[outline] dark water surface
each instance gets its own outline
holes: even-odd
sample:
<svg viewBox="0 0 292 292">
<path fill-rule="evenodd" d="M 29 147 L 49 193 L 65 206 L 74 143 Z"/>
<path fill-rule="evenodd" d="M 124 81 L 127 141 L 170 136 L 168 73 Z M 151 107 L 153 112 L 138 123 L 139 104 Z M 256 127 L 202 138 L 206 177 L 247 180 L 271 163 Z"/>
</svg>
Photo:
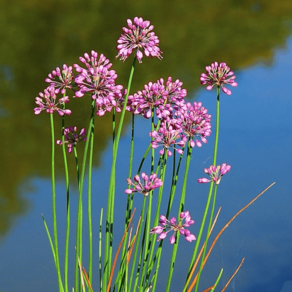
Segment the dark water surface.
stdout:
<svg viewBox="0 0 292 292">
<path fill-rule="evenodd" d="M 126 1 L 120 4 L 110 1 L 61 1 L 49 1 L 45 3 L 34 1 L 2 1 L 0 5 L 0 132 L 3 138 L 0 154 L 1 171 L 0 180 L 0 291 L 57 291 L 57 280 L 53 260 L 41 217 L 43 213 L 51 229 L 50 140 L 49 116 L 44 113 L 37 117 L 33 115 L 34 97 L 46 86 L 43 80 L 52 69 L 65 63 L 69 65 L 78 62 L 78 56 L 93 49 L 106 55 L 113 63 L 113 67 L 119 75 L 118 83 L 126 85 L 131 61 L 121 62 L 114 59 L 116 42 L 127 19 L 138 15 L 150 20 L 159 36 L 164 57 L 162 61 L 144 59 L 135 72 L 133 93 L 145 83 L 170 76 L 180 79 L 188 91 L 188 99 L 199 101 L 215 116 L 215 91 L 209 92 L 199 85 L 199 77 L 205 66 L 216 60 L 226 62 L 235 71 L 239 85 L 230 96 L 221 95 L 221 117 L 218 162 L 232 164 L 232 171 L 223 178 L 218 190 L 217 207 L 223 206 L 215 233 L 242 207 L 272 182 L 276 181 L 276 185 L 245 211 L 230 225 L 219 240 L 202 275 L 201 290 L 212 285 L 222 266 L 224 270 L 219 289 L 224 285 L 244 256 L 246 261 L 227 291 L 247 292 L 292 292 L 291 210 L 292 202 L 291 191 L 292 107 L 290 79 L 292 62 L 292 42 L 291 35 L 292 1 L 245 1 L 241 3 L 235 1 L 190 1 L 181 4 L 174 1 Z M 99 220 L 100 207 L 105 207 L 111 158 L 110 138 L 111 134 L 111 114 L 96 121 L 96 131 L 99 138 L 96 148 L 93 189 L 93 219 L 96 224 Z M 197 184 L 197 178 L 204 176 L 203 169 L 212 163 L 213 135 L 206 144 L 200 149 L 194 149 L 190 177 L 188 182 L 186 208 L 190 210 L 196 223 L 192 230 L 197 235 L 209 186 Z M 126 200 L 124 192 L 126 175 L 124 168 L 128 161 L 130 129 L 128 123 L 120 144 L 117 177 L 116 222 L 122 221 Z M 181 241 L 177 266 L 173 281 L 172 291 L 181 291 L 190 254 L 193 249 L 189 243 Z M 137 117 L 135 161 L 137 167 L 148 141 L 149 121 Z M 87 127 L 90 98 L 70 101 L 70 106 L 78 121 L 69 119 L 68 124 L 76 124 L 80 127 Z M 59 234 L 62 257 L 65 223 L 64 211 L 65 198 L 60 195 L 58 201 Z M 57 151 L 58 194 L 64 194 L 64 184 L 61 151 Z M 167 254 L 171 247 L 166 243 L 164 266 L 161 272 L 159 291 L 163 291 L 167 273 L 163 272 L 168 266 Z M 97 230 L 94 230 L 95 270 L 97 274 Z M 72 211 L 76 207 L 77 191 L 76 186 L 72 196 Z M 115 233 L 119 239 L 122 233 L 117 222 Z M 74 236 L 72 232 L 70 246 L 74 247 Z M 70 165 L 73 170 L 74 159 L 70 156 Z M 74 264 L 71 260 L 71 273 Z"/>
</svg>

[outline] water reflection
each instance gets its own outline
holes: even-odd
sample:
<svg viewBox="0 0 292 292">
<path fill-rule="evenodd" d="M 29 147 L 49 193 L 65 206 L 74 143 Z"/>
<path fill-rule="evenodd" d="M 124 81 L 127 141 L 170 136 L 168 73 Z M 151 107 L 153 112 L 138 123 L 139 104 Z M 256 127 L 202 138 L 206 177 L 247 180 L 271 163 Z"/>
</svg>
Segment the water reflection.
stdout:
<svg viewBox="0 0 292 292">
<path fill-rule="evenodd" d="M 163 61 L 143 59 L 143 64 L 139 65 L 135 74 L 133 91 L 139 89 L 147 82 L 170 76 L 182 80 L 191 97 L 197 90 L 199 76 L 204 66 L 215 60 L 225 61 L 234 69 L 243 69 L 261 60 L 268 64 L 272 62 L 274 47 L 283 46 L 287 37 L 291 32 L 292 12 L 292 1 L 215 1 L 190 1 L 187 6 L 184 2 L 167 1 L 167 14 L 165 3 L 154 1 L 130 1 L 126 4 L 121 2 L 95 0 L 86 2 L 58 1 L 2 1 L 0 10 L 1 24 L 0 34 L 1 38 L 0 53 L 0 130 L 3 138 L 0 154 L 2 172 L 0 178 L 0 237 L 8 233 L 14 219 L 28 210 L 28 202 L 21 196 L 28 186 L 24 183 L 35 176 L 46 178 L 50 177 L 50 139 L 49 118 L 45 113 L 37 117 L 33 115 L 34 98 L 46 85 L 43 80 L 51 70 L 63 63 L 74 64 L 79 56 L 93 49 L 103 53 L 113 62 L 113 67 L 119 74 L 118 83 L 126 84 L 131 61 L 122 62 L 114 60 L 116 42 L 127 19 L 138 15 L 150 20 L 155 26 L 155 30 L 160 39 L 164 58 Z M 97 120 L 96 130 L 99 140 L 96 144 L 95 159 L 95 167 L 99 165 L 111 134 L 111 115 L 106 115 L 100 124 Z M 74 123 L 80 127 L 87 127 L 90 98 L 70 101 L 70 107 L 74 113 L 74 122 L 68 118 L 68 125 Z M 57 152 L 57 173 L 63 174 L 61 150 Z"/>
</svg>

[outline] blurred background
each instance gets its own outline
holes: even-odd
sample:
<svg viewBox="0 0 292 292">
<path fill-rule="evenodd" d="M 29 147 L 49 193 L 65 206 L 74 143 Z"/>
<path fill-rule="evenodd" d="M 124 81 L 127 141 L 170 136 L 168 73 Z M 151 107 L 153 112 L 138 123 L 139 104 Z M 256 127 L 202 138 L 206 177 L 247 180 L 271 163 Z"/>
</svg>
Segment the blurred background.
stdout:
<svg viewBox="0 0 292 292">
<path fill-rule="evenodd" d="M 244 256 L 246 261 L 227 291 L 250 292 L 260 291 L 275 292 L 292 292 L 292 283 L 291 218 L 291 166 L 292 129 L 290 80 L 292 61 L 292 2 L 288 0 L 272 0 L 162 1 L 147 0 L 137 1 L 87 0 L 39 1 L 1 0 L 0 7 L 0 131 L 2 139 L 0 155 L 0 291 L 57 291 L 57 280 L 50 248 L 41 217 L 42 212 L 51 227 L 50 146 L 50 130 L 49 117 L 45 112 L 36 117 L 33 112 L 35 97 L 48 85 L 43 81 L 51 71 L 62 64 L 72 65 L 79 62 L 78 57 L 93 49 L 110 59 L 118 75 L 117 83 L 126 86 L 133 58 L 124 62 L 114 59 L 117 54 L 116 43 L 128 18 L 138 16 L 151 21 L 163 52 L 163 60 L 143 58 L 143 63 L 136 65 L 132 93 L 142 88 L 145 83 L 170 76 L 174 79 L 180 78 L 188 92 L 187 101 L 201 101 L 215 118 L 216 91 L 207 92 L 199 83 L 200 73 L 205 71 L 204 67 L 215 61 L 227 63 L 235 73 L 239 86 L 232 89 L 232 96 L 221 95 L 221 117 L 218 162 L 232 164 L 232 169 L 219 186 L 217 207 L 223 206 L 218 225 L 218 230 L 242 207 L 272 182 L 276 181 L 276 185 L 235 220 L 219 241 L 202 278 L 202 290 L 213 284 L 222 266 L 224 271 L 220 285 L 224 285 Z M 94 217 L 98 223 L 100 208 L 105 206 L 110 165 L 111 113 L 96 120 L 96 136 L 94 164 Z M 201 149 L 194 149 L 191 174 L 188 185 L 187 203 L 198 229 L 206 199 L 207 187 L 196 183 L 197 178 L 204 176 L 203 169 L 212 163 L 213 135 Z M 90 100 L 88 96 L 81 99 L 71 99 L 70 106 L 73 113 L 67 120 L 67 124 L 86 128 L 89 120 Z M 62 151 L 58 149 L 56 155 L 57 188 L 59 195 L 60 244 L 63 244 L 65 200 Z M 137 143 L 135 154 L 136 166 L 149 141 L 150 122 L 138 117 L 136 131 Z M 193 249 L 182 242 L 182 250 L 173 282 L 172 291 L 181 291 L 185 275 L 185 260 Z M 119 153 L 120 159 L 118 164 L 121 168 L 127 163 L 129 155 L 129 116 L 127 116 Z M 126 175 L 121 172 L 117 179 L 117 192 L 121 193 L 117 201 L 117 219 L 123 218 L 126 199 L 124 192 Z M 69 158 L 69 167 L 74 178 L 74 156 Z M 161 292 L 167 276 L 161 271 Z M 61 119 L 56 118 L 56 138 L 61 124 Z M 76 202 L 77 192 L 75 184 L 72 207 Z"/>
</svg>

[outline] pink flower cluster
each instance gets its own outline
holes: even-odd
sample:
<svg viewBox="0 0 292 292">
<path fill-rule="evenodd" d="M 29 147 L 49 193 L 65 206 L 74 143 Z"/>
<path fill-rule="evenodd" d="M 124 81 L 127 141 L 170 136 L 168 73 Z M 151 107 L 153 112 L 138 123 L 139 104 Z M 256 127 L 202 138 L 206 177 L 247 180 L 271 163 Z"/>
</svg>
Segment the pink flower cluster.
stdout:
<svg viewBox="0 0 292 292">
<path fill-rule="evenodd" d="M 68 152 L 71 153 L 72 151 L 72 147 L 76 145 L 77 145 L 78 142 L 82 141 L 86 141 L 86 133 L 85 128 L 82 128 L 79 134 L 76 126 L 65 127 L 64 132 L 65 142 L 63 143 L 67 144 L 68 148 Z M 62 145 L 62 140 L 58 140 L 55 142 L 59 145 Z"/>
<path fill-rule="evenodd" d="M 179 148 L 176 147 L 178 146 L 183 147 L 187 141 L 187 138 L 183 135 L 181 134 L 181 130 L 179 126 L 180 125 L 176 125 L 176 120 L 172 119 L 173 120 L 169 119 L 162 122 L 160 127 L 158 131 L 153 131 L 149 133 L 150 137 L 154 138 L 155 139 L 151 141 L 152 147 L 152 148 L 156 149 L 157 147 L 162 146 L 163 148 L 159 151 L 160 155 L 163 155 L 165 150 L 167 151 L 167 155 L 171 157 L 172 153 L 169 149 L 169 148 L 173 148 L 175 150 L 180 154 L 182 154 L 183 150 Z"/>
<path fill-rule="evenodd" d="M 128 28 L 123 27 L 123 32 L 118 40 L 118 47 L 117 45 L 118 54 L 115 58 L 119 58 L 124 61 L 132 54 L 133 50 L 136 50 L 136 56 L 140 64 L 142 62 L 143 52 L 148 57 L 157 57 L 158 59 L 162 59 L 162 53 L 159 47 L 159 40 L 153 31 L 154 26 L 150 25 L 150 21 L 146 20 L 145 21 L 141 18 L 135 17 L 133 22 L 129 19 L 127 20 Z"/>
<path fill-rule="evenodd" d="M 156 174 L 154 173 L 149 176 L 142 172 L 141 176 L 143 180 L 143 183 L 141 180 L 139 176 L 140 175 L 135 175 L 134 178 L 134 183 L 130 178 L 126 179 L 128 184 L 133 186 L 133 188 L 126 189 L 125 192 L 127 194 L 131 194 L 137 192 L 141 193 L 145 196 L 148 196 L 150 191 L 160 187 L 164 184 L 163 183 L 161 179 L 157 178 Z"/>
<path fill-rule="evenodd" d="M 230 71 L 230 68 L 223 62 L 218 65 L 218 64 L 219 63 L 215 62 L 210 65 L 205 67 L 206 71 L 206 74 L 202 73 L 200 78 L 202 86 L 207 84 L 207 90 L 211 90 L 215 84 L 217 87 L 221 87 L 223 92 L 227 94 L 227 95 L 231 95 L 231 90 L 230 90 L 224 86 L 228 84 L 234 87 L 235 87 L 239 84 L 234 81 L 235 77 L 233 71 Z"/>
<path fill-rule="evenodd" d="M 102 54 L 98 57 L 98 53 L 92 50 L 90 55 L 85 52 L 84 57 L 80 57 L 79 60 L 84 64 L 86 68 L 83 68 L 77 64 L 74 64 L 75 69 L 79 74 L 75 77 L 75 81 L 79 89 L 75 93 L 75 97 L 82 97 L 86 93 L 91 93 L 92 97 L 96 102 L 97 111 L 97 115 L 101 116 L 105 114 L 106 111 L 110 112 L 113 107 L 117 107 L 117 111 L 121 111 L 121 108 L 116 106 L 120 104 L 119 100 L 123 97 L 121 91 L 123 87 L 122 85 L 116 85 L 114 80 L 118 77 L 114 70 L 109 70 L 112 65 L 106 57 Z"/>
<path fill-rule="evenodd" d="M 39 97 L 35 97 L 35 103 L 39 106 L 35 108 L 34 109 L 34 113 L 37 115 L 41 113 L 41 111 L 45 110 L 46 112 L 51 114 L 52 113 L 56 111 L 57 111 L 60 116 L 66 115 L 70 115 L 71 114 L 71 110 L 67 109 L 64 110 L 61 106 L 62 105 L 68 102 L 69 102 L 69 97 L 67 96 L 60 98 L 57 101 L 57 93 L 54 87 L 47 87 L 44 91 L 44 93 L 39 93 Z"/>
<path fill-rule="evenodd" d="M 211 179 L 212 180 L 205 178 L 199 178 L 198 181 L 200 183 L 207 183 L 211 181 L 211 180 L 217 185 L 220 183 L 222 176 L 229 172 L 231 168 L 231 166 L 226 164 L 227 163 L 224 163 L 220 166 L 219 164 L 217 167 L 212 165 L 208 168 L 205 168 L 204 171 L 207 175 L 208 174 Z"/>
<path fill-rule="evenodd" d="M 61 92 L 61 94 L 65 94 L 67 88 L 68 89 L 72 89 L 72 83 L 74 76 L 72 70 L 72 66 L 68 67 L 65 63 L 62 70 L 58 67 L 54 70 L 47 76 L 49 77 L 44 80 L 49 83 L 50 83 L 50 87 L 54 87 L 55 89 L 55 93 L 57 93 Z"/>
<path fill-rule="evenodd" d="M 186 227 L 188 227 L 193 224 L 194 224 L 194 220 L 192 220 L 188 210 L 180 213 L 180 217 L 178 223 L 175 217 L 172 217 L 169 221 L 164 215 L 160 215 L 160 219 L 159 222 L 161 225 L 159 225 L 150 230 L 151 235 L 152 234 L 159 234 L 157 242 L 158 241 L 159 241 L 166 238 L 168 232 L 173 232 L 169 240 L 171 244 L 174 244 L 176 239 L 175 240 L 175 235 L 178 231 L 181 235 L 184 235 L 185 239 L 189 242 L 191 242 L 196 239 L 195 235 L 190 232 Z"/>
<path fill-rule="evenodd" d="M 206 109 L 202 107 L 202 103 L 186 103 L 184 98 L 187 96 L 187 90 L 182 88 L 183 83 L 178 79 L 173 82 L 171 77 L 168 77 L 166 83 L 162 77 L 155 83 L 150 82 L 144 86 L 143 90 L 139 91 L 133 95 L 130 95 L 127 106 L 127 110 L 136 114 L 140 114 L 146 118 L 150 118 L 153 110 L 161 122 L 160 127 L 149 134 L 153 139 L 151 143 L 153 148 L 160 146 L 164 146 L 160 152 L 161 156 L 166 148 L 168 157 L 172 155 L 170 148 L 174 149 L 181 155 L 183 151 L 178 147 L 183 147 L 187 141 L 187 138 L 190 138 L 191 147 L 200 146 L 208 141 L 205 139 L 211 135 L 211 117 Z"/>
</svg>

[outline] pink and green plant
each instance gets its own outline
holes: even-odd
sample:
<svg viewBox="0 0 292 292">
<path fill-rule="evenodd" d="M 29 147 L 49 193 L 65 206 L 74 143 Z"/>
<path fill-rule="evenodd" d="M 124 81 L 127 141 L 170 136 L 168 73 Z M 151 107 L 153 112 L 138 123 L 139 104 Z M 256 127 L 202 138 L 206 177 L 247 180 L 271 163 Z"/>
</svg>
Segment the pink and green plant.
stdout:
<svg viewBox="0 0 292 292">
<path fill-rule="evenodd" d="M 50 73 L 45 80 L 49 85 L 36 99 L 37 107 L 33 110 L 37 115 L 44 111 L 50 114 L 52 150 L 52 190 L 53 240 L 44 217 L 44 223 L 49 240 L 56 268 L 60 292 L 71 290 L 68 278 L 71 220 L 69 176 L 65 144 L 69 153 L 74 152 L 76 167 L 78 190 L 77 222 L 76 222 L 74 291 L 93 291 L 94 272 L 93 267 L 93 233 L 91 193 L 93 160 L 95 115 L 100 119 L 107 113 L 112 113 L 112 161 L 105 220 L 101 209 L 99 229 L 99 286 L 97 290 L 101 292 L 118 291 L 156 291 L 164 240 L 171 231 L 170 241 L 172 248 L 167 282 L 165 292 L 170 291 L 181 234 L 194 247 L 184 285 L 183 291 L 198 291 L 200 277 L 213 246 L 225 228 L 220 231 L 207 252 L 209 238 L 219 214 L 214 218 L 217 190 L 222 177 L 232 168 L 225 163 L 216 166 L 219 136 L 220 90 L 230 96 L 231 92 L 225 85 L 237 86 L 234 73 L 224 62 L 219 64 L 215 62 L 206 67 L 206 73 L 201 74 L 200 83 L 207 86 L 207 90 L 217 87 L 215 127 L 211 132 L 211 116 L 201 102 L 186 102 L 187 92 L 181 80 L 168 77 L 166 81 L 162 78 L 154 82 L 148 82 L 142 90 L 130 95 L 136 61 L 142 63 L 142 56 L 162 58 L 162 53 L 159 47 L 159 40 L 153 31 L 154 27 L 150 21 L 135 17 L 133 21 L 129 19 L 118 42 L 116 58 L 124 61 L 133 54 L 133 63 L 131 68 L 127 87 L 116 84 L 117 74 L 113 69 L 109 59 L 93 50 L 78 59 L 83 65 L 75 64 L 71 66 L 63 65 L 62 70 L 58 67 Z M 199 178 L 198 183 L 210 183 L 207 199 L 198 234 L 194 234 L 188 229 L 194 222 L 189 212 L 185 210 L 187 189 L 187 184 L 193 151 L 207 143 L 207 138 L 215 131 L 215 137 L 212 166 L 203 170 L 210 178 Z M 62 116 L 62 139 L 56 141 L 63 149 L 66 183 L 66 226 L 64 272 L 62 277 L 60 261 L 57 222 L 55 180 L 55 146 L 53 112 Z M 116 169 L 119 143 L 126 111 L 132 115 L 129 169 L 127 178 L 125 220 L 122 226 L 114 220 L 114 211 L 116 192 L 116 176 L 122 173 Z M 79 133 L 77 127 L 65 127 L 65 116 L 71 114 L 71 110 L 65 108 L 70 98 L 66 95 L 68 90 L 73 90 L 75 99 L 90 95 L 91 113 L 87 132 L 83 127 Z M 134 161 L 135 115 L 140 115 L 150 121 L 149 144 L 142 158 L 135 176 L 131 180 Z M 88 249 L 83 246 L 84 231 L 84 197 L 83 190 L 86 170 L 88 173 L 87 213 L 88 223 Z M 135 193 L 144 194 L 140 217 L 134 235 L 133 230 L 136 197 Z M 177 193 L 177 184 L 182 172 L 180 168 L 184 155 L 186 160 L 182 178 L 183 182 L 178 205 L 175 211 L 173 207 L 174 197 Z M 114 224 L 125 230 L 113 260 Z M 172 160 L 172 174 L 167 206 L 162 198 L 165 193 L 164 187 L 168 182 L 166 175 L 170 160 Z M 82 163 L 79 167 L 77 148 L 79 141 L 85 141 Z M 150 155 L 150 172 L 141 172 L 145 167 L 144 162 Z M 84 252 L 88 252 L 88 269 L 84 268 Z M 214 291 L 222 274 L 222 269 L 215 283 L 208 290 Z M 237 213 L 228 224 L 249 205 L 252 201 Z M 118 128 L 116 124 L 116 113 L 120 114 Z M 157 193 L 155 207 L 152 201 L 154 193 Z M 155 151 L 160 145 L 162 147 L 156 156 Z M 177 212 L 177 216 L 169 217 L 172 212 Z M 197 275 L 192 278 L 197 267 Z"/>
</svg>

